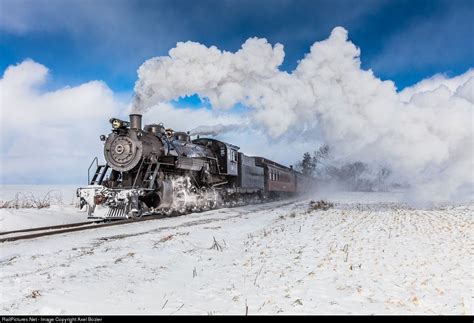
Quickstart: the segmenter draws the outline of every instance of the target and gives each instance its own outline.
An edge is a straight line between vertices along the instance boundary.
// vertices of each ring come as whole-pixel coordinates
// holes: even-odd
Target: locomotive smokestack
[[[141,130],[142,116],[141,114],[130,114],[130,128],[133,129],[137,130]]]

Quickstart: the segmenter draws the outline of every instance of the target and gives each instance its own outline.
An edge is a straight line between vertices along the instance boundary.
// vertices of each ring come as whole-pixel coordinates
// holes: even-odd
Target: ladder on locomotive
[[[143,188],[152,189],[160,167],[160,163],[150,161],[146,162],[143,160],[141,164],[133,185],[135,188],[138,178],[142,172],[142,170],[145,170],[143,177],[142,185],[141,185]]]
[[[96,156],[91,163],[88,170],[88,181],[89,185],[101,185],[103,180],[109,169],[110,168],[108,164],[103,165],[99,165],[98,163],[98,159]],[[90,170],[93,165],[95,161],[96,166],[96,170],[94,174],[90,180]]]

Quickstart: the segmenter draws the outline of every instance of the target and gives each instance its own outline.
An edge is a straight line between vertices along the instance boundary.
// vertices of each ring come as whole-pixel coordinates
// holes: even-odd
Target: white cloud
[[[8,67],[0,81],[1,127],[1,181],[13,183],[66,182],[80,181],[84,183],[87,178],[86,170],[94,154],[100,156],[102,148],[98,139],[99,135],[109,130],[108,119],[112,116],[120,113],[120,105],[114,98],[114,94],[103,82],[93,81],[74,87],[67,87],[53,91],[42,91],[41,87],[47,81],[48,69],[44,66],[31,60],[27,60],[17,65]]]

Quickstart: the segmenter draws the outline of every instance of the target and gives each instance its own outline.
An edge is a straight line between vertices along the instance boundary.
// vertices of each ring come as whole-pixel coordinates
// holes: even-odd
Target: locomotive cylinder
[[[136,130],[141,130],[142,119],[142,115],[140,114],[130,114],[130,128]]]

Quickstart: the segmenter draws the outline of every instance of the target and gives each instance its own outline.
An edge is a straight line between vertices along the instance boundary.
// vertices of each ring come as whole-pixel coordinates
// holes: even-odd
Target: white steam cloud
[[[231,131],[242,130],[242,125],[236,124],[222,125],[224,124],[216,124],[218,125],[210,126],[200,126],[191,130],[189,135],[198,135],[213,136],[217,136],[221,134],[226,133]]]
[[[474,69],[459,77],[451,79],[438,75],[398,94],[393,82],[380,80],[374,76],[371,70],[361,70],[360,51],[348,38],[347,30],[337,26],[328,39],[314,43],[309,52],[293,72],[289,73],[279,70],[285,56],[282,44],[271,45],[265,39],[249,38],[238,52],[232,53],[192,42],[180,43],[169,52],[169,56],[152,58],[144,63],[138,70],[139,78],[135,86],[136,98],[134,109],[142,113],[158,103],[193,94],[208,98],[214,109],[230,109],[239,102],[252,109],[252,120],[255,125],[263,127],[271,138],[315,135],[314,142],[327,142],[336,158],[346,161],[362,161],[376,167],[385,166],[390,167],[394,180],[411,184],[418,196],[428,200],[449,200],[459,197],[462,192],[472,198],[474,179],[473,145]],[[318,147],[307,146],[309,151]]]

